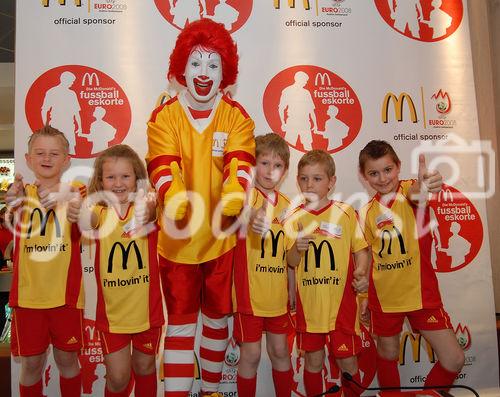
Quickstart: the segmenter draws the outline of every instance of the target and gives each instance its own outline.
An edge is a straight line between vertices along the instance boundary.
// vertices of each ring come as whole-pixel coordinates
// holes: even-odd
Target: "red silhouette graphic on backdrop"
[[[25,101],[25,111],[27,120],[32,132],[40,129],[45,123],[49,123],[66,135],[70,144],[70,155],[75,158],[89,158],[97,156],[99,152],[108,147],[122,142],[128,133],[131,122],[131,109],[129,101],[125,93],[118,83],[109,76],[98,70],[87,66],[77,65],[64,65],[49,70],[40,75],[33,83],[27,93]]]
[[[461,23],[463,15],[463,7],[462,0],[375,0],[376,6],[380,14],[387,24],[400,33],[410,38],[421,41],[430,42],[442,40],[450,36],[457,30]]]
[[[322,149],[332,153],[342,150],[351,144],[359,133],[362,122],[362,112],[360,103],[355,92],[343,79],[327,69],[311,65],[300,65],[283,70],[273,77],[268,84],[264,93],[263,102],[264,113],[267,121],[273,131],[285,138],[289,145],[300,151],[307,151],[313,149]]]

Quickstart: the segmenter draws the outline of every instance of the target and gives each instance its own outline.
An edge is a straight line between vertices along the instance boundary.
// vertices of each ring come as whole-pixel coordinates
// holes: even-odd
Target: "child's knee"
[[[54,349],[54,360],[56,364],[60,370],[66,368],[74,368],[79,367],[77,353],[75,352],[67,352]]]
[[[155,357],[156,356],[152,355],[151,356],[147,355],[146,357],[142,357],[138,360],[135,356],[132,362],[132,363],[134,371],[137,375],[142,375],[140,376],[148,375],[156,371]]]
[[[37,356],[28,356],[22,358],[22,368],[26,373],[33,374],[39,374],[41,375],[43,371],[45,363],[45,357]]]
[[[391,346],[393,345],[379,343],[378,345],[377,343],[377,351],[379,355],[380,356],[386,360],[390,361],[399,359],[399,346]]]
[[[261,350],[260,345],[249,344],[245,344],[240,347],[240,360],[244,360],[247,364],[252,366],[256,368],[259,364],[261,356]]]
[[[320,354],[317,352],[313,352],[309,353],[307,352],[305,356],[305,368],[310,372],[319,372],[323,369],[324,354]]]
[[[115,371],[107,371],[106,376],[106,383],[109,390],[113,392],[119,392],[125,389],[129,383],[130,377],[130,371],[122,370],[124,371],[119,371],[113,370]]]
[[[350,356],[352,357],[341,358],[343,359],[338,359],[338,365],[342,371],[343,372],[347,372],[350,374],[354,374],[358,371],[357,358],[356,356]]]
[[[285,344],[286,345],[274,346],[270,346],[268,349],[268,353],[271,359],[280,360],[289,359],[290,355],[289,350],[287,345]]]

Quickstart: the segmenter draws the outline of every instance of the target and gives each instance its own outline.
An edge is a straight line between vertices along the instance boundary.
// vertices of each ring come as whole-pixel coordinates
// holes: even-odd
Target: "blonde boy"
[[[304,155],[299,162],[297,181],[306,203],[293,212],[286,222],[285,229],[288,234],[295,233],[296,239],[287,254],[288,264],[296,268],[297,300],[296,304],[297,338],[298,348],[305,352],[304,385],[308,396],[323,394],[323,380],[322,371],[324,359],[324,345],[326,344],[342,372],[348,372],[359,384],[360,378],[356,356],[360,350],[359,325],[357,318],[357,310],[356,292],[365,292],[369,283],[366,276],[369,258],[367,244],[360,229],[355,211],[350,205],[327,198],[336,182],[334,161],[328,153],[320,150],[312,150]],[[343,382],[343,392],[346,397],[359,396],[362,390],[358,389],[353,382]]]
[[[14,262],[14,273],[9,304],[13,308],[11,349],[13,355],[21,357],[20,396],[42,396],[42,376],[49,344],[53,344],[53,356],[60,373],[60,388],[62,397],[80,396],[81,382],[78,353],[82,345],[82,273],[80,259],[80,233],[76,224],[80,202],[79,194],[61,183],[61,175],[69,165],[68,142],[63,133],[47,125],[32,135],[28,142],[28,152],[25,157],[28,166],[35,174],[35,183],[25,185],[19,173],[6,195],[6,203],[15,214],[16,220]]]
[[[289,148],[285,141],[278,135],[272,133],[256,137],[256,162],[254,184],[249,196],[249,204],[252,210],[246,235],[240,237],[235,249],[235,260],[233,288],[233,300],[235,309],[234,322],[234,336],[240,346],[241,357],[238,366],[237,388],[239,397],[255,396],[256,388],[256,375],[261,353],[261,333],[266,332],[267,349],[273,368],[272,373],[276,395],[280,397],[290,397],[293,376],[286,336],[292,327],[288,307],[288,281],[285,254],[286,239],[284,235],[282,221],[289,205],[288,199],[282,194],[277,189],[289,165]]]

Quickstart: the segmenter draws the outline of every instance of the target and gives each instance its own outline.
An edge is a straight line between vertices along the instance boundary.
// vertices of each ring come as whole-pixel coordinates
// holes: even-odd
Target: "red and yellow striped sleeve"
[[[252,183],[251,170],[255,163],[255,146],[254,133],[255,125],[253,121],[241,105],[237,102],[225,96],[221,99],[234,108],[234,122],[227,140],[224,155],[224,183],[229,176],[229,166],[232,158],[238,158],[238,170],[237,174],[239,182],[246,191]]]
[[[168,122],[169,110],[169,105],[177,101],[176,96],[154,110],[148,123],[147,133],[148,141],[148,151],[146,159],[147,169],[151,182],[158,194],[160,202],[163,202],[165,194],[170,186],[172,179],[172,175],[170,167],[171,162],[176,161],[180,167],[181,162],[179,142],[176,132]]]

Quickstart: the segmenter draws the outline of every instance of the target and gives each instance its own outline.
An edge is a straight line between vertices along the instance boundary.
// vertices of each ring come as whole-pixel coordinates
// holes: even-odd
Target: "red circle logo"
[[[155,4],[162,15],[170,24],[179,29],[184,28],[186,24],[202,18],[208,18],[220,23],[224,24],[225,28],[231,33],[235,32],[245,24],[251,13],[253,4],[253,0],[173,0],[169,1],[159,0],[155,0]]]
[[[89,158],[97,156],[100,152],[110,146],[121,143],[129,131],[131,120],[131,108],[126,94],[116,81],[101,71],[87,66],[77,65],[65,65],[48,70],[35,80],[28,91],[25,102],[25,111],[28,123],[33,132],[41,128],[47,123],[63,132],[69,141],[70,155],[76,158]]]
[[[483,229],[481,219],[477,210],[471,202],[459,191],[451,186],[443,184],[442,191],[435,195],[430,202],[431,216],[435,218],[435,226],[432,231],[433,237],[433,241],[431,253],[431,260],[434,267],[437,272],[452,272],[460,269],[471,263],[478,253],[482,245],[483,239]]]
[[[380,14],[387,24],[400,33],[410,38],[421,41],[428,42],[433,42],[445,39],[456,31],[461,23],[463,15],[463,7],[462,0],[374,0],[377,8]]]
[[[283,137],[291,147],[303,152],[313,149],[322,149],[330,153],[335,153],[345,148],[354,141],[359,132],[362,122],[362,112],[360,103],[354,91],[341,77],[326,69],[311,65],[301,65],[288,68],[275,75],[265,89],[263,100],[264,113],[267,121],[273,131]]]

